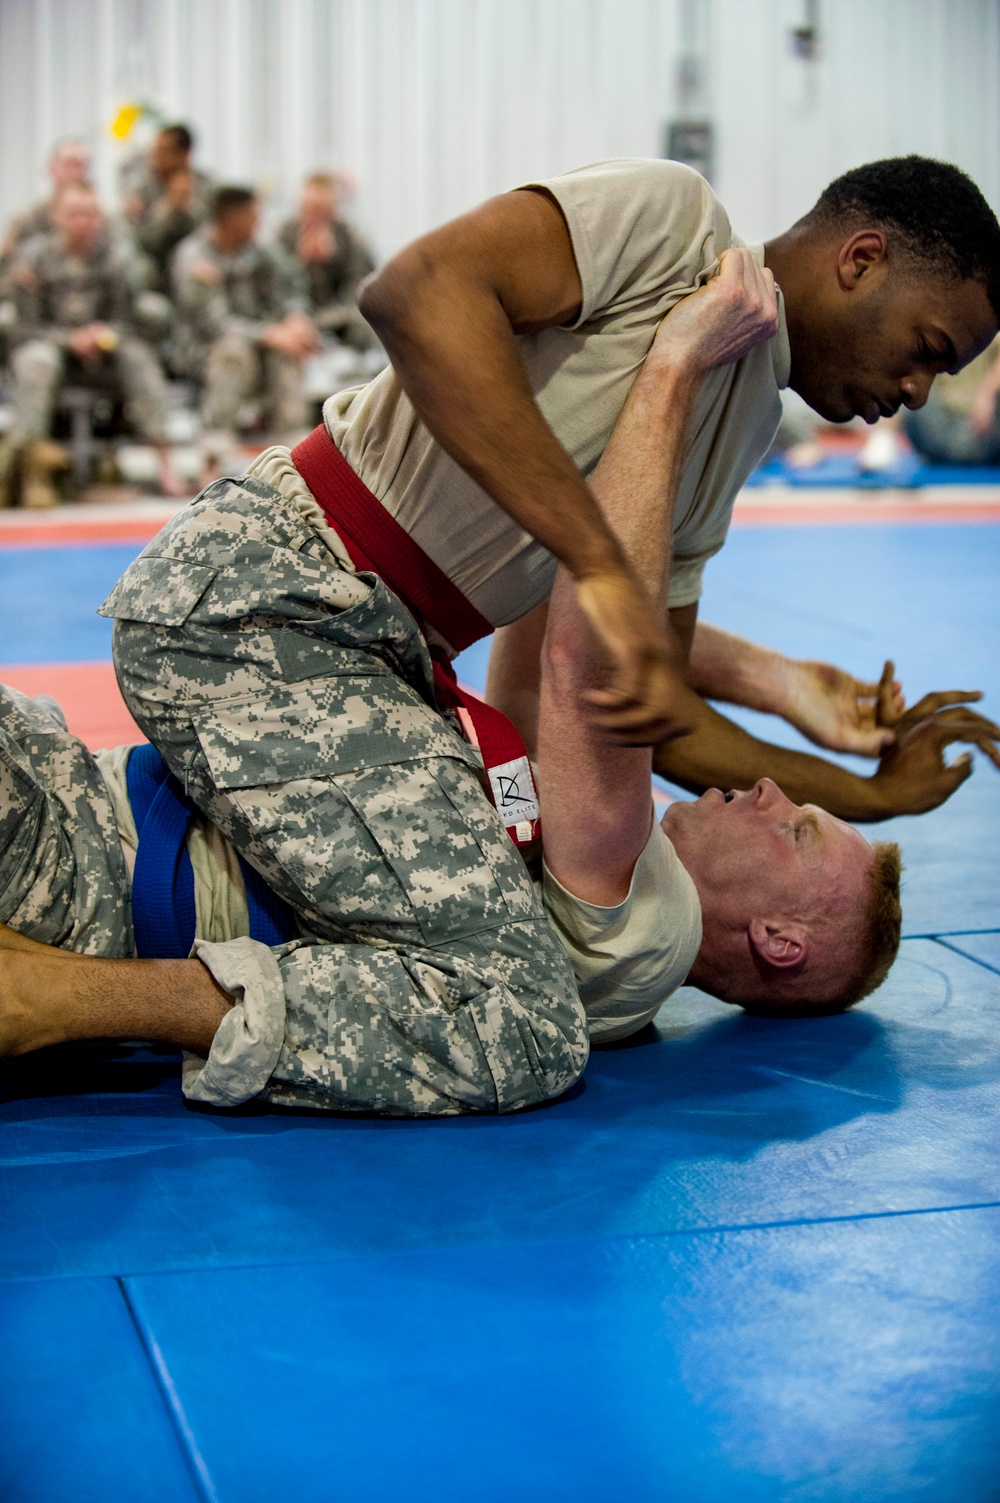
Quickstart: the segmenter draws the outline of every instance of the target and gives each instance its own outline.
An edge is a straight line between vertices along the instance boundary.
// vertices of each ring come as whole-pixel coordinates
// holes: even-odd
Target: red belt
[[[357,570],[376,573],[399,598],[422,627],[431,626],[458,652],[492,632],[492,626],[379,502],[338,450],[322,423],[290,452],[292,461],[342,541]],[[459,685],[448,657],[432,648],[435,695],[440,708],[465,710],[488,773],[490,795],[514,843],[522,850],[541,838],[538,798],[528,757],[521,737],[507,717]]]

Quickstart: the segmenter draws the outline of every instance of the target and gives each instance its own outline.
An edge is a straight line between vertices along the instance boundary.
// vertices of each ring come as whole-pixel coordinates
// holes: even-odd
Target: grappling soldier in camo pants
[[[410,1114],[515,1110],[553,1097],[571,1085],[586,1064],[589,1034],[569,959],[548,923],[525,867],[482,789],[480,757],[434,704],[430,656],[412,618],[379,579],[355,573],[302,510],[255,477],[218,482],[169,524],[127,571],[101,610],[115,619],[114,660],[129,709],[196,804],[293,909],[302,940],[273,951],[280,975],[281,1016],[272,1066],[255,1086],[266,1100]]]

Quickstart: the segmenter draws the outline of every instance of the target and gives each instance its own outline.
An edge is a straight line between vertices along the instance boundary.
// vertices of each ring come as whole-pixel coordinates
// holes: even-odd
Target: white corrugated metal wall
[[[355,212],[384,255],[414,234],[506,186],[603,156],[660,153],[665,121],[676,111],[682,5],[699,9],[711,43],[707,101],[717,129],[716,185],[745,237],[760,238],[804,211],[830,176],[862,160],[912,149],[958,161],[975,177],[995,206],[1000,206],[1000,0],[822,0],[820,56],[811,63],[792,56],[790,30],[804,21],[805,0],[0,0],[0,217],[37,196],[47,148],[58,135],[85,134],[96,147],[99,184],[110,196],[122,149],[108,137],[108,122],[122,100],[144,99],[199,129],[201,162],[224,178],[259,182],[282,209],[301,174],[320,165],[347,167],[362,185]]]

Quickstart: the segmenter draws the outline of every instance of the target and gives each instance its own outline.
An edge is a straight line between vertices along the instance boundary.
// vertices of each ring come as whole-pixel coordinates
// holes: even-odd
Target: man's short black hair
[[[212,217],[215,222],[232,212],[245,209],[256,202],[257,196],[253,189],[244,186],[228,185],[217,188],[212,200]]]
[[[170,138],[173,145],[177,150],[189,153],[193,150],[195,142],[194,134],[189,127],[182,123],[176,123],[162,127],[161,134]]]
[[[976,280],[983,284],[995,313],[1000,321],[1000,224],[976,184],[954,165],[916,155],[879,160],[851,170],[834,180],[825,190],[806,218],[807,222],[836,224],[856,229],[873,226],[884,230],[907,256],[951,280]]]

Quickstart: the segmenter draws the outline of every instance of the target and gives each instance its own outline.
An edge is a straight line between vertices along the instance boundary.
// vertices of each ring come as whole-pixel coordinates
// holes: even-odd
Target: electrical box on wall
[[[712,180],[714,165],[714,128],[711,121],[702,119],[677,119],[668,123],[665,130],[664,157],[681,162],[695,169],[708,180]]]

